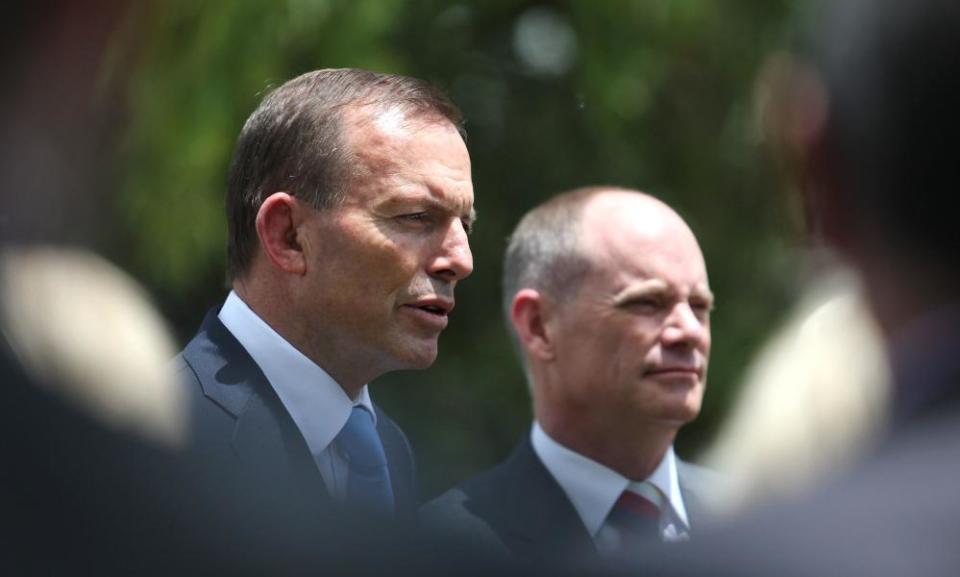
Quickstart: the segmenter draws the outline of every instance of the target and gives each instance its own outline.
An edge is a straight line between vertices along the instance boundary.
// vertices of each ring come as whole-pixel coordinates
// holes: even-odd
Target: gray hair
[[[502,286],[503,311],[508,328],[521,361],[526,363],[510,318],[512,302],[515,295],[524,288],[534,289],[555,302],[562,303],[576,295],[583,279],[591,268],[590,257],[586,255],[580,242],[582,209],[590,199],[600,194],[623,189],[604,186],[591,186],[564,192],[531,210],[523,217],[510,237],[504,260]]]

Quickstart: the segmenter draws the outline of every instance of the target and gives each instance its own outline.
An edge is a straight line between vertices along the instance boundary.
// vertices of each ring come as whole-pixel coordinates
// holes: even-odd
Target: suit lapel
[[[717,489],[720,478],[716,472],[677,459],[678,478],[682,497],[690,525],[691,534],[695,533],[706,523],[710,521],[711,514],[710,497]]]
[[[409,443],[399,428],[377,405],[373,405],[377,416],[377,431],[386,453],[391,484],[393,489],[398,517],[401,521],[411,523],[415,521],[418,498],[416,491],[415,469],[413,455]]]
[[[595,559],[597,551],[579,516],[564,492],[536,455],[528,438],[525,438],[508,460],[477,480],[464,486],[468,499],[464,504],[466,508],[489,524],[514,555],[525,559],[555,562],[559,559]]]
[[[184,358],[194,369],[205,395],[237,420],[230,444],[241,462],[259,476],[287,475],[325,502],[329,501],[327,490],[305,442],[280,400],[260,369],[242,346],[218,319],[215,309],[208,314],[198,335],[184,351]]]

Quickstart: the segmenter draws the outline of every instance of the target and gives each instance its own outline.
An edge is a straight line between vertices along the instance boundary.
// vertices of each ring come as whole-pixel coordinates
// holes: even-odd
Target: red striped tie
[[[623,544],[628,546],[639,542],[662,538],[660,530],[660,509],[654,502],[632,491],[624,491],[618,499],[607,519],[608,524],[619,531],[623,539]]]

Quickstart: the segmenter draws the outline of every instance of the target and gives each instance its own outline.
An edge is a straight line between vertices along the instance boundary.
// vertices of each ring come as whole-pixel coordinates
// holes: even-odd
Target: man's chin
[[[665,412],[664,418],[679,425],[685,425],[693,421],[699,416],[700,410],[700,405],[698,404],[695,406],[685,404],[685,405],[674,407],[669,407]]]
[[[686,399],[662,404],[656,414],[656,420],[664,424],[668,424],[672,426],[681,427],[695,420],[699,415],[701,406],[700,402],[690,399]]]
[[[397,358],[404,369],[425,369],[431,366],[436,360],[438,356],[438,345],[436,340],[423,339],[423,340],[407,341],[398,353]]]

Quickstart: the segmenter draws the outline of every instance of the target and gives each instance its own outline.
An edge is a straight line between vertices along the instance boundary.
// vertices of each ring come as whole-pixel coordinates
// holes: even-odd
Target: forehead
[[[351,179],[356,186],[351,186],[351,194],[376,193],[384,201],[407,196],[429,196],[435,200],[456,204],[467,209],[472,208],[473,198],[470,158],[460,133],[451,122],[437,115],[411,116],[398,107],[383,108],[367,107],[347,109],[344,114],[344,138],[348,151]]]
[[[609,284],[611,291],[621,290],[631,283],[651,279],[662,280],[668,287],[709,291],[706,267],[699,245],[686,223],[670,208],[653,198],[630,193],[611,192],[602,194],[587,202],[583,210],[581,225],[581,240],[583,249],[590,260],[597,281]]]

